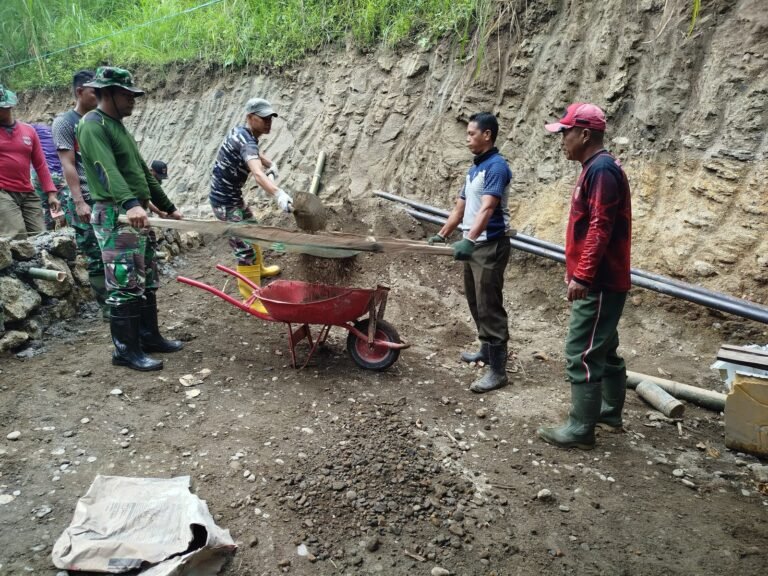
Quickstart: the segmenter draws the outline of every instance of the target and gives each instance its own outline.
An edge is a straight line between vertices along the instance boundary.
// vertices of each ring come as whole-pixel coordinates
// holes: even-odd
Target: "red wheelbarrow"
[[[394,327],[383,320],[389,288],[380,285],[373,289],[350,288],[296,281],[279,280],[261,288],[234,270],[218,264],[216,268],[247,283],[252,290],[251,297],[243,302],[207,284],[181,276],[177,277],[177,281],[206,290],[250,314],[268,322],[283,322],[287,327],[292,366],[297,369],[296,345],[306,339],[311,348],[301,368],[306,366],[318,347],[324,343],[332,326],[344,328],[349,332],[346,347],[356,364],[365,369],[381,371],[387,369],[397,361],[401,350],[411,345],[402,342]],[[260,312],[250,306],[258,299],[262,302],[267,313]],[[323,326],[314,339],[309,324],[318,324]]]

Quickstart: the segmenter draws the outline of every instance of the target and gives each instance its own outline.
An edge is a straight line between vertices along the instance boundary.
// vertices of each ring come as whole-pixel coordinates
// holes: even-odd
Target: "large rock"
[[[74,260],[77,253],[76,243],[72,237],[63,235],[53,237],[51,244],[50,253],[55,256],[67,260]]]
[[[79,254],[74,263],[69,265],[72,274],[77,283],[81,286],[90,286],[88,272],[85,265],[85,261],[83,256]]]
[[[67,294],[71,291],[74,284],[74,279],[70,270],[65,261],[50,254],[44,250],[42,251],[43,268],[64,272],[66,276],[62,282],[38,279],[33,280],[35,287],[43,294],[55,298],[59,298]]]
[[[181,245],[188,249],[193,249],[198,247],[204,245],[203,236],[199,232],[195,231],[188,231],[180,234]]]
[[[39,317],[31,317],[23,322],[22,327],[23,331],[27,333],[29,337],[34,340],[38,340],[42,339],[44,327],[42,323],[40,322]]]
[[[0,270],[8,267],[13,263],[13,259],[10,246],[10,240],[5,238],[0,238]]]
[[[61,299],[54,302],[48,310],[50,317],[55,319],[64,320],[76,316],[78,310],[76,309],[75,302],[71,299]]]
[[[40,294],[16,278],[5,276],[0,278],[0,299],[5,315],[5,321],[15,321],[22,320],[28,316],[31,312],[39,306],[41,302],[41,298]]]
[[[10,248],[14,259],[21,261],[28,261],[33,259],[36,254],[36,250],[34,244],[28,240],[15,240],[10,243]]]
[[[0,338],[0,352],[10,351],[20,346],[29,340],[29,336],[27,333],[19,331],[9,331]]]

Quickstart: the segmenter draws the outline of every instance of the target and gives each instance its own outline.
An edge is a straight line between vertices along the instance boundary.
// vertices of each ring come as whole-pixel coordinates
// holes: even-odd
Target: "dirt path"
[[[359,370],[344,351],[345,332],[333,330],[328,348],[304,371],[290,369],[282,327],[257,321],[205,293],[168,280],[160,293],[164,331],[189,341],[181,353],[167,356],[163,372],[142,375],[108,365],[111,346],[107,324],[80,321],[69,327],[69,340],[49,341],[46,353],[27,360],[3,359],[0,377],[0,493],[16,497],[0,507],[0,574],[56,574],[49,561],[52,544],[71,519],[75,504],[97,474],[160,476],[190,475],[220,525],[231,530],[240,547],[224,574],[429,574],[435,565],[462,575],[563,574],[763,574],[768,563],[768,497],[757,492],[755,459],[725,450],[720,415],[689,405],[681,428],[648,419],[649,408],[630,391],[626,414],[628,434],[602,435],[594,452],[560,451],[537,440],[536,426],[561,418],[570,400],[563,373],[561,349],[568,309],[557,281],[562,270],[515,255],[509,269],[507,291],[513,334],[512,386],[492,395],[476,396],[466,390],[477,372],[457,362],[457,353],[475,337],[459,287],[458,267],[451,262],[377,256],[361,257],[355,280],[360,287],[389,282],[392,292],[386,316],[412,345],[389,372],[376,373]],[[697,308],[636,292],[622,324],[623,350],[632,369],[657,373],[658,367],[691,384],[717,385],[707,368],[721,340],[740,341],[763,327],[711,315]],[[217,242],[174,262],[179,273],[222,284],[213,264],[228,260],[225,244]],[[208,368],[211,372],[197,398],[188,400],[178,378]],[[297,257],[276,258],[291,278],[299,273]],[[16,442],[4,439],[12,429],[22,433]]]

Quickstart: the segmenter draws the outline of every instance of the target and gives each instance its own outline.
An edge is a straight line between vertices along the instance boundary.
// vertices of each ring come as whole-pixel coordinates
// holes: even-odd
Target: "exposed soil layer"
[[[561,244],[571,188],[579,168],[563,158],[557,137],[544,132],[543,123],[558,117],[571,101],[592,101],[604,107],[608,115],[607,147],[623,161],[633,189],[635,267],[683,278],[764,303],[768,302],[768,237],[765,233],[768,114],[768,14],[761,0],[721,0],[704,3],[694,33],[689,36],[690,0],[622,0],[562,3],[513,1],[505,3],[504,15],[494,25],[482,58],[450,39],[430,51],[359,53],[353,50],[321,52],[297,68],[265,75],[255,72],[171,66],[162,74],[138,74],[137,81],[148,90],[127,122],[147,159],[166,159],[170,167],[166,188],[188,216],[209,215],[207,195],[215,152],[230,127],[243,120],[243,103],[253,95],[269,98],[280,115],[260,144],[281,169],[279,184],[289,192],[308,191],[318,152],[328,155],[319,197],[349,228],[351,209],[365,228],[373,228],[380,214],[397,215],[402,209],[370,195],[380,188],[449,209],[462,184],[468,161],[464,135],[468,116],[477,111],[492,110],[500,119],[499,149],[509,160],[515,177],[510,194],[515,228]],[[21,119],[46,120],[66,108],[70,93],[26,94],[18,111]],[[261,218],[277,225],[293,225],[291,216],[275,216],[275,207],[253,186],[246,193]],[[330,215],[329,230],[340,223]]]

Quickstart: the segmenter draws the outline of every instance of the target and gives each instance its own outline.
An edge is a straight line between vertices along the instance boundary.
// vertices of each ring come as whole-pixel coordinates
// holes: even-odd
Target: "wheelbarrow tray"
[[[253,316],[266,321],[283,323],[287,328],[291,363],[294,368],[305,367],[319,346],[324,344],[332,326],[338,326],[348,331],[347,349],[357,365],[368,370],[385,370],[397,361],[400,351],[411,346],[402,342],[395,328],[383,320],[389,288],[380,285],[372,289],[351,288],[294,281],[278,280],[263,288],[255,284],[234,270],[218,264],[217,269],[235,277],[250,287],[252,291],[251,297],[241,301],[206,283],[181,276],[177,276],[177,281],[205,290]],[[299,343],[306,340],[310,349],[303,364],[297,360],[296,348]],[[310,324],[323,326],[314,336]],[[252,304],[258,299],[265,307],[260,309]]]
[[[259,299],[273,319],[284,322],[332,325],[340,325],[357,320],[370,311],[371,305],[376,306],[380,298],[380,290],[342,287],[288,280],[277,280],[259,290]]]

